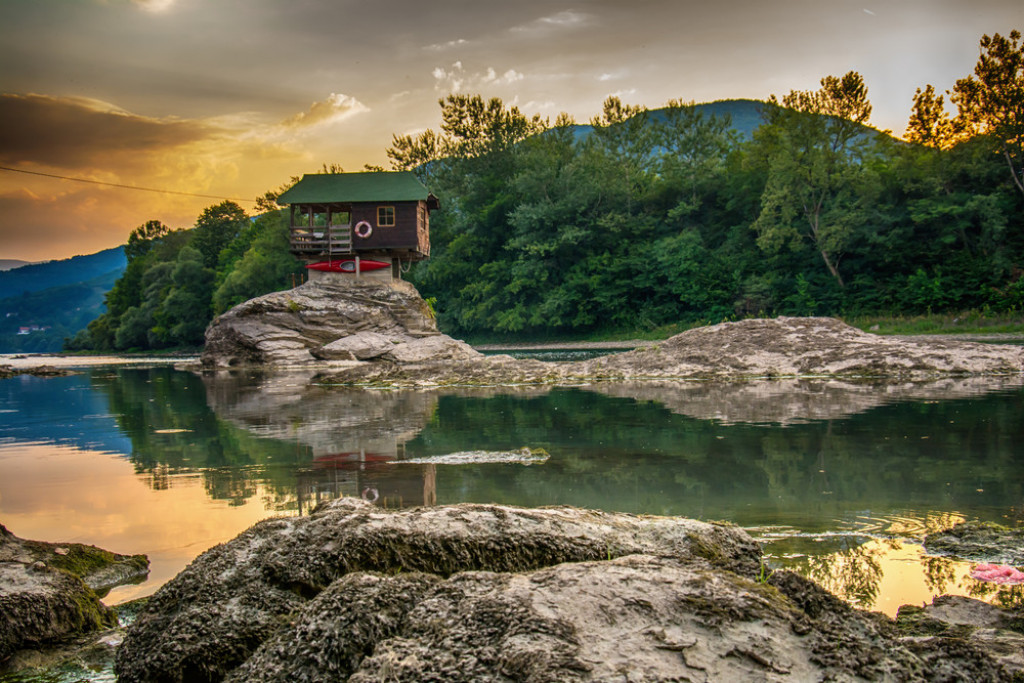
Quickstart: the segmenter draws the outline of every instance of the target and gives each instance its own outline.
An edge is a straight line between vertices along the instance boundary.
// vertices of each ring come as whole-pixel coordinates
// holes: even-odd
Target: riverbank
[[[627,351],[657,343],[665,340],[632,339],[613,341],[517,342],[473,344],[473,348],[484,353],[506,353],[556,351],[566,350],[577,351]],[[898,334],[886,335],[876,332],[880,335],[909,341],[920,340],[939,340],[1005,344],[1024,344],[1024,332],[992,333],[907,334]]]
[[[145,365],[170,365],[186,362],[195,362],[197,356],[90,355],[58,354],[0,354],[0,367],[8,366],[16,370],[24,370],[46,366],[65,369],[81,368],[102,366]]]

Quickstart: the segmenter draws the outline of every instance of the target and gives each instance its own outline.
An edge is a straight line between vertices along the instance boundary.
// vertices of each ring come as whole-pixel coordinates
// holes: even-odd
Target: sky
[[[51,260],[122,245],[133,229],[154,218],[174,228],[191,227],[202,210],[227,198],[252,211],[255,197],[327,164],[358,172],[367,164],[389,167],[385,152],[395,134],[415,134],[440,125],[439,99],[451,93],[481,94],[553,120],[562,111],[585,123],[600,113],[603,100],[615,94],[625,103],[657,108],[674,99],[701,103],[818,89],[822,77],[856,71],[863,74],[873,106],[872,126],[903,134],[916,88],[931,84],[941,93],[974,70],[982,35],[1024,30],[1024,3],[1020,0],[581,0],[211,0],[0,0],[0,259]]]

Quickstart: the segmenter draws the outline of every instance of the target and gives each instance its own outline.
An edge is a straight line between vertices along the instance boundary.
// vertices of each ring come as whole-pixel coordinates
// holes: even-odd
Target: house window
[[[391,227],[395,225],[395,208],[392,206],[382,206],[377,208],[377,227]]]

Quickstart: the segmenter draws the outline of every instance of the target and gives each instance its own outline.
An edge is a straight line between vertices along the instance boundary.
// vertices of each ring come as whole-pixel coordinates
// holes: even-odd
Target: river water
[[[215,380],[165,367],[92,367],[70,377],[0,379],[0,522],[21,538],[88,543],[122,553],[147,553],[153,566],[147,582],[115,589],[105,598],[111,605],[152,593],[203,551],[269,516],[307,514],[317,502],[341,496],[363,496],[389,507],[487,501],[527,506],[563,504],[642,514],[677,515],[736,523],[764,541],[770,566],[800,570],[854,604],[893,615],[900,604],[920,604],[943,592],[971,595],[994,601],[1021,603],[1020,587],[998,588],[969,578],[970,564],[922,554],[922,535],[972,518],[1012,525],[1024,524],[1024,387],[1020,378],[963,378],[925,384],[884,385],[820,380],[717,383],[693,382],[602,383],[575,387],[448,388],[437,390],[374,390],[311,384],[309,375],[266,377],[242,374]],[[433,457],[476,452],[491,461],[523,448],[550,455],[544,462],[435,463]]]

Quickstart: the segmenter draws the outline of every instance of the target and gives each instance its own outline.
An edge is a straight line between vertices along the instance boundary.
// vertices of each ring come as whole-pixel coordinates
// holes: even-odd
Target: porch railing
[[[291,251],[295,253],[316,254],[352,254],[352,233],[351,224],[320,227],[292,226],[290,233],[290,243]]]

